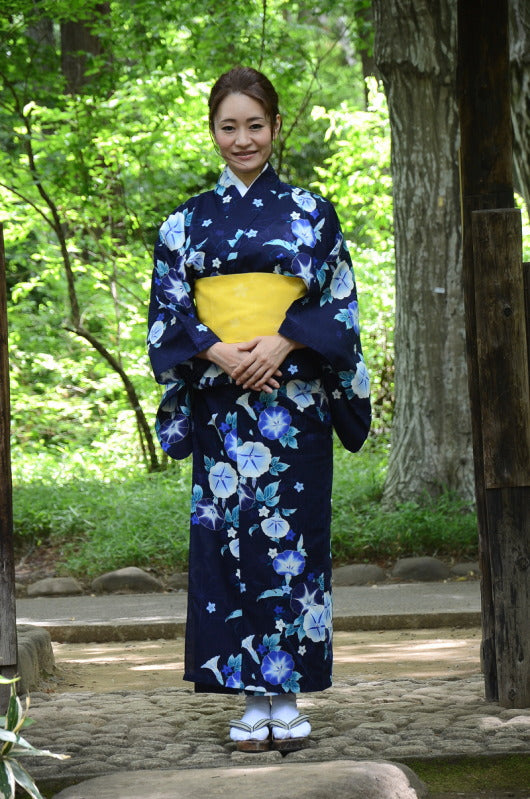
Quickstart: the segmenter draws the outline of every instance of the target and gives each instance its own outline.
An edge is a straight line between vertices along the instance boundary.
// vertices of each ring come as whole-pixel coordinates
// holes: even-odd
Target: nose
[[[237,129],[236,139],[235,142],[238,146],[243,147],[247,146],[250,142],[249,134],[246,128],[242,127]]]

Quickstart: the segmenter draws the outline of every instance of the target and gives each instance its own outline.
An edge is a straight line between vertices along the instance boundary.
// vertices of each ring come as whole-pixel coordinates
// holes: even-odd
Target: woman
[[[367,436],[370,420],[369,382],[360,347],[356,291],[350,260],[332,204],[318,196],[281,182],[268,161],[281,125],[277,95],[268,78],[253,69],[238,67],[220,76],[209,97],[210,131],[226,166],[215,188],[195,196],[178,207],[162,225],[157,245],[149,319],[149,349],[156,380],[167,387],[157,415],[157,431],[162,447],[175,459],[194,453],[185,678],[195,683],[195,690],[246,694],[246,708],[242,719],[231,723],[230,735],[240,749],[293,748],[310,734],[310,722],[296,707],[296,693],[323,690],[331,684],[332,647],[331,622],[330,502],[332,475],[332,422],[347,449],[358,450]]]

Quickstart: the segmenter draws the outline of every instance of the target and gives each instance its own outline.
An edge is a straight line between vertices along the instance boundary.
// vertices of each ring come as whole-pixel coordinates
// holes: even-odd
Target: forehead
[[[219,123],[224,120],[229,120],[245,121],[258,118],[265,119],[266,115],[263,106],[255,99],[241,93],[231,93],[220,103],[215,116],[215,121]]]

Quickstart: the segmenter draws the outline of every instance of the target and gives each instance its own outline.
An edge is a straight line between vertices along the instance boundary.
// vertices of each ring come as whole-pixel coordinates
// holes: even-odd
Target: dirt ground
[[[434,630],[334,633],[334,677],[336,681],[353,678],[374,679],[466,677],[480,672],[480,630],[446,628]],[[182,685],[184,650],[184,639],[94,644],[53,644],[58,676],[47,689],[59,692],[78,691],[151,690]]]

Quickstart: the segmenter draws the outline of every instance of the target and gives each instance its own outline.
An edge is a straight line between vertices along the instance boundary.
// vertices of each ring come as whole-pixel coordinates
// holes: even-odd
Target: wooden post
[[[518,208],[472,212],[475,279],[478,384],[483,442],[484,491],[494,608],[496,664],[499,702],[506,707],[530,707],[530,391],[523,273],[521,263],[521,215]]]
[[[461,139],[460,162],[463,235],[463,281],[465,309],[468,380],[471,409],[481,577],[482,611],[482,661],[484,673],[486,699],[498,699],[498,680],[496,658],[495,616],[488,527],[484,486],[483,449],[478,374],[475,293],[471,215],[473,210],[488,208],[510,208],[514,207],[512,165],[507,0],[458,0],[458,49],[457,78]]]
[[[10,413],[7,311],[6,280],[3,234],[3,229],[0,223],[0,674],[9,678],[15,675],[17,667],[17,645],[15,595],[15,578],[13,542],[12,489],[10,451]],[[0,711],[4,711],[9,694],[5,686],[0,686]]]

